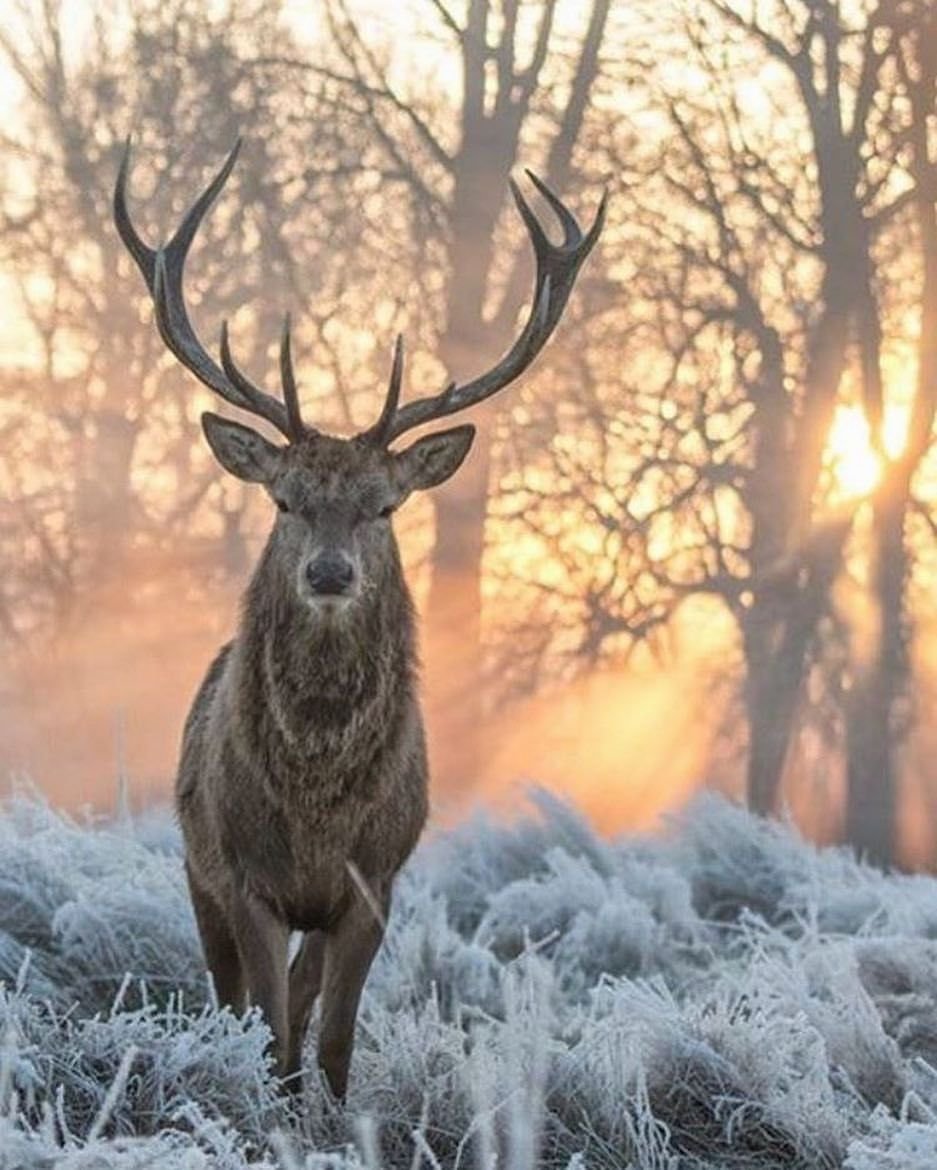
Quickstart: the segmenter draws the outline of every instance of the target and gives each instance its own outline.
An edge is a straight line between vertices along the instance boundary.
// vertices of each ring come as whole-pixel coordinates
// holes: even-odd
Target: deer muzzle
[[[306,564],[305,575],[307,584],[313,596],[326,598],[347,596],[352,590],[355,580],[355,569],[351,561],[345,554],[334,551],[322,552]]]

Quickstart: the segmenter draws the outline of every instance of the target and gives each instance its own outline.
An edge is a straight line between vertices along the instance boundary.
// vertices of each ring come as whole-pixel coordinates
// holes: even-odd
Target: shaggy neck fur
[[[404,712],[412,700],[415,669],[414,625],[411,599],[404,580],[396,546],[387,559],[381,579],[369,582],[365,594],[343,611],[330,616],[315,612],[298,597],[294,580],[284,574],[270,538],[246,593],[235,664],[238,701],[255,748],[268,744],[271,732],[284,754],[299,763],[317,762],[317,766],[344,772],[364,770],[398,730]]]

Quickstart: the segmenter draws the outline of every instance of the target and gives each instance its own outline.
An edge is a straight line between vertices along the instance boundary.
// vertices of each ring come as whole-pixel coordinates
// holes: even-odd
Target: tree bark
[[[846,839],[871,861],[881,865],[892,865],[895,856],[899,729],[896,709],[908,686],[907,642],[904,607],[907,564],[904,531],[910,479],[903,468],[888,477],[875,498],[872,531],[872,630],[866,632],[870,645],[866,661],[859,645],[852,650],[855,658],[846,707],[847,782]]]
[[[787,579],[771,583],[742,626],[747,669],[746,703],[749,723],[748,794],[750,806],[762,815],[775,812],[786,762],[794,734],[796,714],[810,646],[828,602],[829,593],[840,566],[843,546],[851,527],[850,521],[839,521],[818,529],[800,557],[791,566]]]
[[[425,617],[425,650],[433,763],[445,774],[449,791],[466,792],[477,783],[482,757],[481,737],[484,687],[482,655],[482,565],[489,485],[492,410],[477,411],[478,432],[471,454],[459,474],[432,494],[435,530],[430,584]],[[448,269],[450,273],[445,325],[439,352],[448,373],[463,379],[488,366],[496,357],[483,312],[493,254],[493,237],[517,143],[503,140],[493,152],[492,132],[480,120],[466,117],[462,150],[457,164],[451,216],[452,231]]]

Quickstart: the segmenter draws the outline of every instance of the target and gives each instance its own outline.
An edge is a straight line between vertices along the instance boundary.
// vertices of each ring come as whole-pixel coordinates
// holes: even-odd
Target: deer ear
[[[243,480],[266,484],[270,482],[279,466],[281,450],[253,429],[210,412],[201,415],[203,431],[210,447],[218,462],[230,473]]]
[[[463,462],[474,440],[476,431],[474,425],[466,424],[443,431],[431,433],[419,439],[396,456],[396,475],[401,489],[406,492],[434,487],[451,477]]]

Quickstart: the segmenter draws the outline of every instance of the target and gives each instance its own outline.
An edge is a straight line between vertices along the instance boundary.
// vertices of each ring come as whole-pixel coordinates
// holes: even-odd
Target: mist
[[[483,6],[492,58],[452,30],[439,5],[412,0],[396,16],[353,0],[257,7],[122,0],[117,9],[31,4],[0,22],[0,92],[7,129],[0,142],[0,275],[7,303],[0,368],[0,769],[29,778],[60,805],[111,808],[126,783],[138,807],[169,797],[184,714],[212,656],[237,630],[239,599],[273,520],[268,498],[224,475],[201,438],[199,415],[220,403],[163,350],[144,288],[112,227],[111,193],[128,133],[133,135],[132,214],[151,244],[164,239],[240,135],[242,157],[192,252],[188,287],[197,329],[212,347],[226,319],[238,361],[258,382],[275,387],[279,322],[291,313],[304,413],[326,432],[350,435],[374,421],[384,395],[395,334],[406,335],[409,399],[489,369],[520,331],[531,298],[531,253],[508,193],[512,176],[548,221],[522,170],[532,167],[588,224],[607,190],[609,217],[553,341],[524,378],[475,411],[476,449],[453,483],[407,505],[396,522],[420,616],[436,818],[450,824],[480,804],[507,812],[530,779],[572,796],[603,832],[648,826],[712,786],[767,814],[786,811],[819,841],[850,841],[871,858],[929,869],[935,860],[937,788],[932,740],[937,396],[937,158],[932,130],[937,9],[923,0],[899,26],[882,10],[839,15],[843,34],[811,24],[809,3],[778,4],[764,22],[727,4],[583,4]]]

